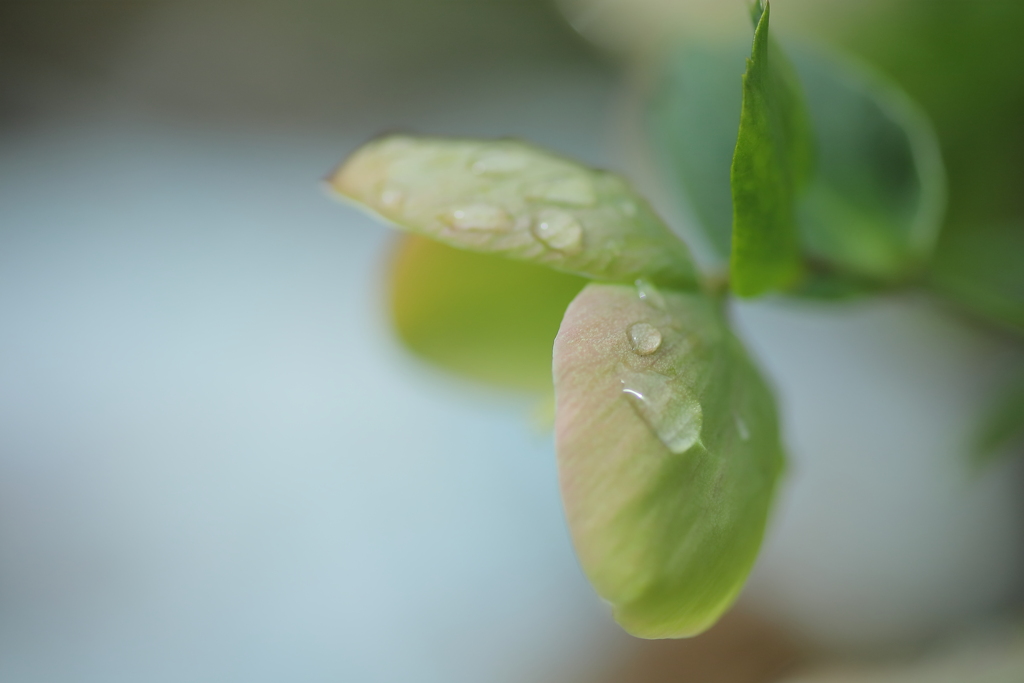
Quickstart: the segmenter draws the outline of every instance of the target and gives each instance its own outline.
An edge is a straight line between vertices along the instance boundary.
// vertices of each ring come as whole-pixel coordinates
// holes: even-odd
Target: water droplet
[[[576,253],[583,247],[583,226],[575,216],[568,212],[557,210],[544,210],[539,213],[531,229],[535,237],[550,248],[568,253]]]
[[[383,206],[390,208],[395,208],[401,205],[405,199],[405,194],[400,190],[393,188],[387,188],[380,194],[380,201]]]
[[[748,441],[750,438],[749,428],[743,419],[738,414],[734,414],[737,432],[739,434],[741,441]]]
[[[480,175],[499,175],[520,170],[527,166],[529,160],[526,154],[520,152],[491,150],[480,155],[472,166],[473,172]]]
[[[629,327],[627,334],[632,349],[637,355],[646,356],[653,354],[661,347],[662,341],[662,336],[660,331],[654,326],[648,323],[636,323]]]
[[[502,208],[486,204],[473,204],[454,209],[444,217],[445,222],[454,228],[461,230],[476,230],[494,232],[502,232],[511,229],[514,224],[511,216]]]
[[[629,200],[625,200],[619,203],[620,210],[624,215],[628,217],[632,217],[636,215],[637,211],[637,207],[635,203]]]
[[[642,279],[637,279],[635,283],[639,298],[645,303],[658,310],[664,310],[666,305],[663,297],[656,287],[651,283]]]
[[[623,391],[633,408],[671,452],[678,454],[686,452],[699,442],[703,423],[703,415],[700,403],[690,396],[669,377],[655,372],[628,373],[622,381]]]
[[[567,177],[532,187],[527,193],[530,198],[578,206],[592,206],[596,201],[596,194],[590,181],[583,177]]]

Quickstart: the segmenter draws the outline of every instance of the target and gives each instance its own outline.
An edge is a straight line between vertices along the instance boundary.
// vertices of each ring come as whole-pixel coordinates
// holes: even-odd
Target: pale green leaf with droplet
[[[810,126],[797,74],[785,56],[769,37],[770,5],[766,3],[762,13],[755,12],[756,28],[752,51],[743,80],[743,97],[737,141],[731,169],[733,219],[730,264],[730,283],[738,296],[753,297],[769,291],[789,289],[800,280],[802,267],[799,233],[796,220],[796,201],[812,170],[813,146]]]
[[[584,279],[538,266],[461,250],[415,235],[403,236],[388,267],[388,295],[391,318],[398,336],[406,347],[425,360],[464,377],[519,390],[551,393],[551,348],[566,308],[588,281]]]
[[[671,233],[646,202],[618,175],[589,168],[516,140],[475,140],[390,136],[373,141],[356,151],[327,182],[337,193],[399,227],[460,248],[538,264],[592,279],[627,282],[643,277],[663,285],[681,288],[696,288],[698,278],[687,247]]]
[[[581,565],[599,594],[613,605],[617,621],[630,633],[645,638],[690,637],[710,627],[737,597],[758,553],[776,483],[783,465],[776,410],[770,390],[727,325],[718,302],[704,295],[592,283],[570,305],[555,342],[556,437],[561,487],[570,530]]]

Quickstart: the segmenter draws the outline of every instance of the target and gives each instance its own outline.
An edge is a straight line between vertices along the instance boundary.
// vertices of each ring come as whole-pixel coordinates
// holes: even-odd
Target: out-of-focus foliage
[[[977,223],[969,221],[952,224],[943,236],[931,273],[930,280],[934,287],[983,317],[1024,335],[1024,217],[1007,222]]]
[[[978,462],[983,464],[1007,452],[1007,450],[1024,440],[1024,378],[1019,378],[1015,384],[1002,396],[996,402],[978,431],[975,446],[975,455]]]
[[[743,96],[737,140],[731,168],[733,217],[730,268],[730,281],[733,292],[740,296],[755,296],[771,290],[785,290],[794,285],[801,277],[801,257],[796,215],[797,199],[811,172],[813,154],[809,121],[796,71],[769,35],[770,5],[754,5],[755,34],[752,51],[743,80]]]
[[[697,274],[687,248],[674,236],[639,195],[620,176],[588,168],[515,140],[481,141],[393,136],[370,142],[355,153],[328,182],[338,193],[402,228],[431,237],[452,246],[539,264],[594,279],[629,283],[641,277],[666,286],[696,288]]]
[[[413,235],[401,238],[390,266],[389,277],[389,302],[396,331],[407,347],[420,356],[446,369],[471,378],[522,390],[551,392],[551,368],[552,345],[565,309],[586,283],[584,279],[539,266],[456,249],[432,240]]]
[[[937,139],[926,118],[901,90],[863,65],[855,65],[834,54],[797,45],[791,52],[802,85],[813,130],[814,167],[806,191],[799,196],[797,210],[801,248],[815,266],[798,291],[800,295],[833,297],[899,281],[918,271],[926,261],[941,223],[944,205],[945,181]],[[652,147],[710,243],[721,256],[729,252],[733,208],[729,188],[729,166],[734,147],[742,94],[737,75],[745,47],[733,39],[715,43],[685,40],[664,61],[647,111]]]
[[[927,118],[901,89],[863,64],[855,64],[838,55],[799,47],[792,52],[807,101],[815,135],[815,174],[799,206],[802,242],[810,257],[821,260],[835,269],[882,283],[898,282],[919,271],[930,258],[945,212],[946,179],[937,137]]]
[[[693,636],[710,626],[737,596],[756,557],[783,459],[773,396],[724,321],[719,303],[701,294],[660,292],[649,288],[591,284],[571,304],[555,343],[556,437],[564,504],[580,561],[598,592],[614,606],[618,623],[635,635],[651,638]]]
[[[690,40],[678,45],[659,68],[656,84],[647,107],[648,132],[653,142],[651,146],[672,184],[671,188],[683,199],[702,229],[701,233],[718,258],[727,262],[730,253],[733,216],[730,170],[736,146],[743,92],[739,85],[745,62],[751,51],[750,41],[744,38],[719,43]]]
[[[902,0],[874,5],[871,22],[820,22],[820,32],[853,50],[894,78],[927,112],[938,132],[949,178],[949,206],[947,219],[938,242],[930,279],[935,288],[992,321],[1024,334],[1024,125],[1024,83],[1019,66],[1024,60],[1024,2],[976,2],[968,0]]]

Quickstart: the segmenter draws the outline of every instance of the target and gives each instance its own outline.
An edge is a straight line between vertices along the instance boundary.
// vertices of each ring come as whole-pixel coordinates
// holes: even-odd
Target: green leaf
[[[850,281],[857,281],[857,291],[866,292],[911,276],[929,256],[942,219],[945,194],[945,177],[937,138],[929,122],[905,93],[875,72],[839,53],[797,46],[788,49],[800,77],[813,130],[816,165],[812,175],[796,206],[801,248],[813,266],[808,278],[792,295],[816,295],[822,288],[848,290]],[[654,95],[648,103],[648,133],[661,166],[680,193],[718,259],[727,258],[730,252],[733,211],[729,174],[736,143],[743,93],[736,82],[749,48],[744,42],[701,43],[690,40],[678,46],[661,67]]]
[[[1005,454],[1014,446],[1024,445],[1024,378],[1018,378],[1015,384],[999,398],[982,423],[975,440],[974,457],[976,462],[982,466]]]
[[[733,216],[730,276],[733,291],[739,296],[752,297],[773,290],[785,290],[796,284],[801,276],[801,257],[796,215],[796,200],[812,169],[813,151],[810,128],[796,71],[769,37],[770,5],[766,3],[757,21],[752,52],[743,79],[743,98],[737,142],[731,170]]]
[[[401,228],[428,236],[451,246],[548,266],[554,269],[594,279],[627,282],[640,278],[679,288],[696,288],[698,278],[687,248],[666,227],[647,204],[624,180],[614,174],[593,170],[518,141],[506,140],[486,141],[391,136],[371,142],[353,154],[328,182],[338,193]]]
[[[570,305],[555,342],[556,437],[561,485],[569,526],[582,567],[599,594],[613,605],[617,621],[629,632],[645,639],[694,636],[712,625],[736,598],[753,564],[761,542],[775,486],[784,464],[772,394],[726,324],[718,302],[702,294],[658,291],[642,283],[638,288],[590,283]]]
[[[588,281],[543,267],[460,250],[416,235],[402,237],[390,265],[388,293],[391,315],[398,336],[411,351],[430,362],[462,376],[515,389],[551,393],[551,348],[565,309]]]

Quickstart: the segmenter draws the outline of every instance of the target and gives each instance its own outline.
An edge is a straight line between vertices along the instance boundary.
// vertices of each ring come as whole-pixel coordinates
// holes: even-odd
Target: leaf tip
[[[750,9],[751,19],[756,31],[759,30],[762,19],[767,23],[770,12],[770,3],[766,0],[753,0],[750,5]]]

